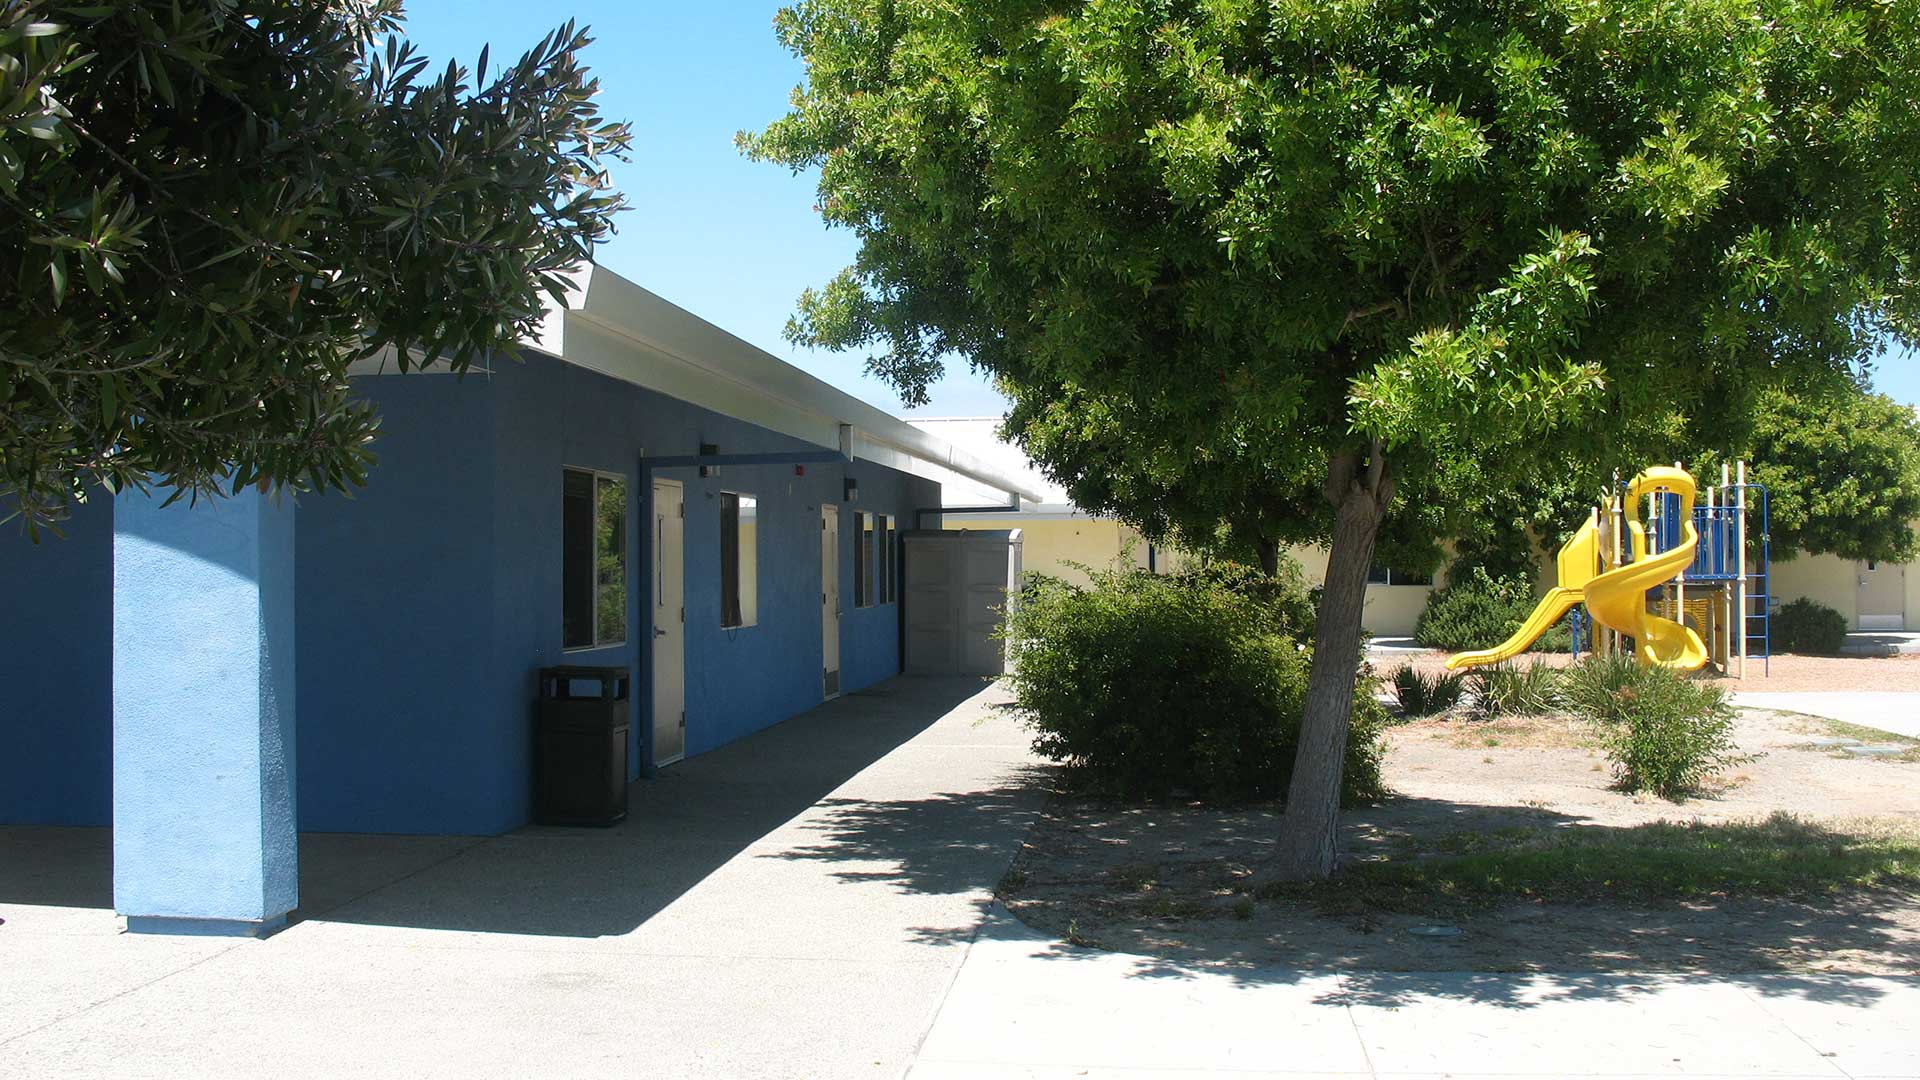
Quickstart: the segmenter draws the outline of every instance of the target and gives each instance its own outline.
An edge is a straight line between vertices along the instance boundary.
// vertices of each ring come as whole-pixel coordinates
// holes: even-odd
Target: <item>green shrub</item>
[[[1172,576],[1186,584],[1222,588],[1249,601],[1259,609],[1264,625],[1302,641],[1312,641],[1316,618],[1317,592],[1307,581],[1301,563],[1282,552],[1273,575],[1266,574],[1259,567],[1223,560],[1205,560]]]
[[[1036,732],[1036,751],[1067,766],[1070,779],[1095,796],[1123,799],[1161,798],[1182,791],[1217,802],[1282,796],[1292,770],[1311,654],[1293,623],[1300,606],[1272,593],[1283,584],[1244,589],[1215,571],[1169,576],[1117,570],[1096,571],[1086,588],[1033,574],[1007,626],[1016,707]],[[1380,734],[1388,715],[1371,694],[1370,681],[1357,692],[1347,753],[1343,797],[1350,805],[1379,797]]]
[[[1662,666],[1641,667],[1628,657],[1593,657],[1576,666],[1565,681],[1564,690],[1569,706],[1597,724],[1621,788],[1631,792],[1647,791],[1675,800],[1697,789],[1703,779],[1739,760],[1733,739],[1734,711],[1721,689]]]
[[[1636,683],[1640,670],[1638,664],[1629,654],[1610,655],[1592,654],[1563,670],[1560,687],[1562,702],[1570,711],[1585,718],[1600,721],[1612,716],[1618,694]]]
[[[1432,592],[1416,624],[1414,639],[1423,646],[1452,652],[1488,648],[1498,645],[1518,630],[1532,611],[1536,603],[1530,578],[1525,573],[1494,577],[1482,566],[1474,565],[1459,569],[1446,585]],[[1532,648],[1539,651],[1565,651],[1570,647],[1571,639],[1567,621],[1562,621],[1538,639]]]
[[[1386,751],[1383,732],[1393,719],[1373,692],[1372,681],[1369,677],[1357,688],[1343,764],[1341,803],[1347,807],[1371,805],[1384,799],[1388,793],[1384,781],[1382,767]],[[1289,750],[1287,774],[1290,779],[1292,756]]]
[[[1464,674],[1448,672],[1426,676],[1409,664],[1402,664],[1388,678],[1405,717],[1422,717],[1446,711],[1458,704],[1464,685]]]
[[[1806,598],[1800,598],[1783,605],[1772,619],[1771,644],[1777,651],[1817,655],[1836,655],[1842,650],[1848,630],[1846,617],[1836,610]]]
[[[1552,711],[1561,705],[1560,672],[1549,665],[1536,662],[1523,669],[1505,664],[1475,669],[1470,680],[1474,710],[1483,720],[1505,715],[1538,715]]]

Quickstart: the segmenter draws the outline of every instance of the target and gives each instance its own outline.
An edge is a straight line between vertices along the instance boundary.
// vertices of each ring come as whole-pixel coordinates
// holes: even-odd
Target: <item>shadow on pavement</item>
[[[906,893],[927,894],[991,893],[1019,850],[1008,838],[1021,836],[1038,818],[1053,777],[1050,768],[1027,765],[1012,772],[1005,781],[986,790],[963,793],[937,793],[923,797],[891,800],[829,799],[821,803],[824,813],[803,827],[812,838],[761,857],[846,865],[831,871],[834,878],[851,883],[881,883]],[[960,929],[919,928],[918,938],[924,944],[946,943],[972,936],[973,926]],[[983,911],[992,900],[980,900]]]
[[[844,697],[715,751],[684,761],[631,786],[629,819],[609,829],[528,827],[497,838],[303,833],[300,838],[301,905],[294,918],[388,926],[575,937],[628,934],[720,867],[985,690],[982,680],[899,677]],[[112,908],[111,833],[105,829],[0,826],[0,905]],[[931,851],[970,855],[972,814],[959,805],[902,828]],[[915,871],[929,888],[956,883],[967,872],[939,868],[931,857]],[[833,815],[859,814],[857,802],[835,804]],[[831,835],[815,847],[822,858],[836,841]],[[990,815],[995,794],[972,809]]]
[[[1280,822],[1276,808],[1105,807],[1061,797],[1052,804],[1019,861],[1020,882],[1006,900],[1013,915],[1050,942],[1035,942],[1032,955],[1044,959],[1085,959],[1088,945],[1126,957],[1130,977],[1168,980],[1222,975],[1246,985],[1293,984],[1340,974],[1341,989],[1328,1002],[1396,1007],[1451,997],[1524,1010],[1558,1001],[1634,998],[1650,983],[1712,983],[1737,978],[1753,992],[1845,1004],[1869,1004],[1886,992],[1861,970],[1920,975],[1920,897],[1895,888],[1849,888],[1774,897],[1709,894],[1681,902],[1608,899],[1607,860],[1591,863],[1592,890],[1573,900],[1549,887],[1528,899],[1526,861],[1465,861],[1461,872],[1421,872],[1444,865],[1444,857],[1408,850],[1406,827],[1416,820],[1424,838],[1456,837],[1467,853],[1497,852],[1529,832],[1572,843],[1610,845],[1637,840],[1631,827],[1605,825],[1544,809],[1403,798],[1347,817],[1342,849],[1358,862],[1331,884],[1243,904],[1244,888],[1273,846]],[[1842,834],[1811,822],[1680,828],[1674,858],[1710,863],[1732,881],[1752,860],[1822,858],[1849,876],[1862,873]],[[1512,901],[1477,905],[1462,887],[1475,874],[1507,875]],[[1413,874],[1373,875],[1368,859],[1393,859]],[[1414,894],[1424,886],[1437,904],[1394,902],[1388,890]],[[1414,931],[1438,926],[1459,931],[1457,936],[1429,937]]]

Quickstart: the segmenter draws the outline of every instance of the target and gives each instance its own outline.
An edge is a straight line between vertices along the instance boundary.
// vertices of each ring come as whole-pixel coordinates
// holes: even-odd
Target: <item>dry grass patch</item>
[[[1423,720],[1407,725],[1408,730],[1460,749],[1480,749],[1496,747],[1519,748],[1588,749],[1600,747],[1590,723],[1565,714],[1554,713],[1538,715],[1509,715],[1487,720],[1478,720],[1459,714]]]
[[[1742,761],[1684,804],[1619,792],[1580,723],[1560,716],[1415,721],[1392,730],[1385,770],[1395,795],[1382,805],[1342,815],[1343,868],[1330,883],[1283,886],[1258,884],[1281,824],[1273,804],[1222,808],[1183,802],[1121,808],[1067,796],[1056,797],[1000,891],[1013,913],[1040,929],[1109,948],[1208,966],[1263,964],[1386,970],[1842,971],[1920,974],[1920,762],[1894,760],[1881,769],[1800,750],[1810,739],[1804,718],[1750,709],[1737,719]],[[1460,930],[1439,940],[1413,931],[1438,923]]]

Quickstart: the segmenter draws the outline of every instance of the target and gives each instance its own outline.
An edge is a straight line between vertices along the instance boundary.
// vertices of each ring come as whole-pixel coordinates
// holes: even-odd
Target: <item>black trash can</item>
[[[535,820],[541,824],[610,826],[626,818],[630,682],[628,668],[564,666],[540,669],[537,707],[534,806]]]

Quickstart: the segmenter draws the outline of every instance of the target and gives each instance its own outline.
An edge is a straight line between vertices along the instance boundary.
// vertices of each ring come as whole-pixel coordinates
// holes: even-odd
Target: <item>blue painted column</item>
[[[134,932],[263,935],[279,928],[298,901],[294,788],[294,508],[290,497],[274,501],[250,488],[235,497],[161,506],[164,496],[128,492],[116,499],[114,553],[113,714],[113,822],[115,906]]]

